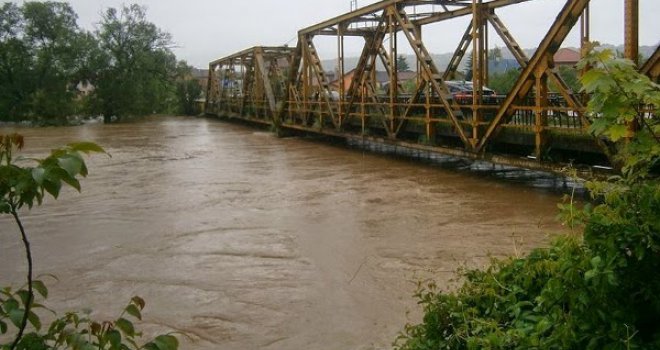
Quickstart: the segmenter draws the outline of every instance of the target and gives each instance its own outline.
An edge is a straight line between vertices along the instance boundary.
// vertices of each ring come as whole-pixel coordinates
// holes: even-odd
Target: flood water
[[[557,194],[518,184],[298,138],[279,139],[270,133],[210,119],[171,117],[154,117],[135,123],[112,125],[96,124],[63,128],[2,128],[1,133],[17,130],[26,135],[26,155],[43,155],[52,148],[75,140],[91,140],[103,146],[113,157],[96,155],[89,159],[90,176],[82,181],[82,194],[67,189],[57,201],[49,199],[43,206],[24,213],[25,225],[33,244],[36,274],[55,274],[60,281],[47,279],[51,294],[46,304],[59,311],[92,308],[94,318],[115,318],[132,295],[141,295],[147,302],[142,327],[149,333],[175,330],[187,333],[191,339],[184,339],[181,349],[388,349],[406,322],[419,322],[420,312],[412,296],[420,279],[433,278],[443,287],[449,287],[456,268],[484,266],[492,256],[515,255],[548,242],[548,236],[562,229],[555,221]],[[0,285],[19,284],[26,270],[18,231],[8,217],[0,218]]]

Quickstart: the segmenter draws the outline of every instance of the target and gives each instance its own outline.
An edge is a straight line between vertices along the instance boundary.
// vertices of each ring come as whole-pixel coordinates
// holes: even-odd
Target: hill
[[[512,54],[506,48],[502,48],[502,59],[497,62],[491,61],[489,64],[489,69],[491,73],[501,72],[513,68],[520,67]],[[453,53],[443,53],[441,54],[432,54],[433,59],[440,70],[444,70],[451,60]],[[345,57],[345,71],[348,72],[356,67],[360,57]],[[639,52],[645,60],[655,52],[656,46],[640,46]],[[337,59],[321,60],[325,70],[330,71],[336,70],[337,64]],[[414,69],[416,59],[415,55],[405,55],[408,64]],[[623,45],[617,45],[619,46],[605,44],[603,47],[610,48],[620,52],[624,51]],[[536,50],[536,48],[524,50],[528,57],[532,56]],[[378,61],[377,70],[383,70],[384,68]],[[465,57],[460,68],[462,70],[465,65]],[[568,47],[576,50],[580,50],[578,48]]]

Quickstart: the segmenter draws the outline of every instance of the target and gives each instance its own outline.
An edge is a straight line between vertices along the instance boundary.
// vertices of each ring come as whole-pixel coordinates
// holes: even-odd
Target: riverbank
[[[99,116],[97,117],[69,116],[71,117],[53,118],[34,118],[11,121],[0,121],[0,128],[21,127],[19,128],[42,127],[52,127],[75,126],[86,124],[103,123],[103,117]]]

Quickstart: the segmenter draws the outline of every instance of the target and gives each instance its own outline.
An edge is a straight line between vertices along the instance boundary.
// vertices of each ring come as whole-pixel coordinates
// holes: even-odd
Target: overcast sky
[[[177,46],[175,52],[178,57],[197,67],[206,67],[208,62],[246,48],[259,45],[274,46],[287,44],[294,46],[297,30],[350,11],[350,0],[136,0],[133,2],[146,6],[148,19],[163,29],[171,33]],[[525,3],[498,10],[499,15],[521,45],[525,48],[536,47],[566,0],[533,0]],[[623,44],[623,12],[624,0],[593,0],[592,7],[592,39],[604,43]],[[432,53],[453,52],[466,27],[467,18],[424,27],[424,42]],[[660,41],[660,0],[640,0],[640,45],[657,45]],[[106,7],[119,7],[132,2],[128,0],[68,0],[79,16],[79,25],[92,30],[99,19],[99,15]],[[324,59],[332,59],[336,52],[334,40],[322,39],[316,44]],[[356,56],[360,54],[361,42],[353,40],[347,43],[346,56]],[[568,38],[565,46],[578,46],[578,36],[577,28]],[[360,7],[377,2],[373,0],[357,0]],[[491,46],[503,46],[502,42],[491,38]],[[401,47],[401,53],[413,53],[409,48]],[[497,34],[492,30],[491,37]]]

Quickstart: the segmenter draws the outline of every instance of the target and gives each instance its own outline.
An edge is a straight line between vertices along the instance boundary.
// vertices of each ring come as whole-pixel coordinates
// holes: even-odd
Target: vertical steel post
[[[396,111],[397,87],[398,84],[397,79],[397,73],[398,67],[397,62],[398,58],[397,53],[397,30],[396,28],[397,24],[391,12],[388,17],[389,45],[389,74],[390,72],[389,81],[389,102],[388,131],[388,135],[391,139],[395,137],[395,128],[394,123]],[[376,71],[375,66],[373,71]]]
[[[422,77],[422,68],[419,60],[415,60],[416,62],[416,86],[419,86],[422,82],[423,78]],[[419,34],[419,40],[423,40],[422,33],[422,26],[418,24],[416,24],[416,29]]]
[[[639,47],[639,0],[625,0],[625,58],[629,59],[638,65]]]
[[[482,64],[483,62],[482,86],[486,86],[489,85],[489,41],[488,22],[482,6],[479,12],[480,12],[480,20],[483,26],[482,30],[483,44],[482,42],[483,50],[483,57]]]
[[[548,78],[545,67],[535,70],[535,123],[534,127],[535,137],[535,150],[534,154],[539,163],[542,159],[543,153],[545,149],[546,141],[548,95]]]
[[[426,139],[429,145],[435,145],[437,140],[436,139],[436,127],[435,123],[431,120],[430,105],[431,101],[430,99],[432,91],[429,87],[428,82],[423,78],[422,62],[418,59],[416,59],[417,67],[418,67],[417,78],[418,79],[417,86],[420,86],[420,84],[424,84],[425,106],[425,125]],[[418,36],[419,41],[421,42],[423,38],[423,27],[420,25],[416,25]],[[406,115],[402,116],[406,118]]]
[[[581,16],[580,21],[580,35],[581,41],[580,39],[581,49],[581,56],[584,56],[587,45],[590,41],[590,5],[587,5]]]
[[[484,62],[487,55],[484,51],[488,49],[484,45],[485,38],[482,5],[482,0],[472,0],[473,21],[472,26],[472,39],[473,43],[472,58],[472,104],[471,108],[472,116],[471,120],[472,132],[471,142],[474,149],[480,137],[479,129],[482,118],[481,117],[482,112],[480,105],[482,104],[483,98],[484,72],[488,61]]]
[[[637,67],[639,63],[639,0],[625,0],[625,48],[624,53],[625,57],[633,62]],[[639,126],[636,120],[634,120],[628,123],[628,133],[627,138],[631,138],[637,130]]]
[[[338,104],[338,130],[343,125],[344,121],[348,117],[345,113],[343,104],[345,95],[344,76],[344,33],[346,26],[343,22],[338,25],[338,34],[337,38],[338,52],[338,68],[337,75],[336,79],[338,84],[338,88],[339,98],[337,102]]]
[[[212,83],[214,78],[214,74],[213,72],[214,68],[213,64],[209,64],[208,74],[207,81],[206,96],[203,113],[207,115],[210,111],[210,107],[209,109],[211,95],[212,87]]]
[[[309,65],[308,52],[307,54],[308,47],[305,43],[306,43],[306,38],[302,36],[299,39],[303,44],[301,48],[302,66],[302,104],[303,108],[302,115],[304,126],[308,126],[309,106],[310,89],[309,86],[309,69],[310,69]]]

